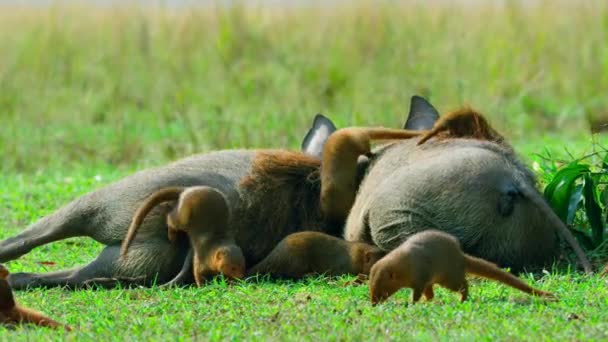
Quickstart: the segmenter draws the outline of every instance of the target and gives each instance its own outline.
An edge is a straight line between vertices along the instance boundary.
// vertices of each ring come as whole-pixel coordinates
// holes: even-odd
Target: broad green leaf
[[[604,171],[608,171],[608,154],[607,152],[603,159],[602,164],[602,168]]]
[[[602,203],[604,207],[608,209],[608,186],[606,186],[602,192],[601,195],[601,203]]]
[[[585,174],[584,179],[584,188],[585,208],[587,216],[592,232],[592,241],[595,247],[599,245],[604,239],[604,227],[601,208],[598,202],[596,184],[590,174]]]
[[[560,184],[560,182],[567,178],[571,177],[573,175],[578,175],[582,172],[588,172],[590,168],[586,165],[582,165],[577,163],[572,163],[559,170],[553,177],[551,182],[546,186],[544,193],[546,199],[548,200],[552,197],[555,190]]]
[[[580,164],[572,163],[558,171],[551,182],[545,189],[545,197],[560,218],[565,222],[567,222],[569,206],[576,180],[581,177],[586,173],[590,172],[589,166]]]
[[[567,216],[566,225],[570,225],[574,222],[575,214],[579,207],[579,205],[583,199],[583,195],[582,195],[584,183],[584,177],[583,180],[583,184],[579,184],[575,186],[570,198],[567,211]]]

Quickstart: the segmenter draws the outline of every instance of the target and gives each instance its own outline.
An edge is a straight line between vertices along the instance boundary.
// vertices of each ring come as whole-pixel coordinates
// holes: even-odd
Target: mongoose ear
[[[410,109],[407,120],[404,126],[404,129],[415,130],[427,130],[431,129],[439,117],[439,113],[432,104],[422,97],[417,95],[413,95],[411,99],[410,105]]]
[[[184,226],[188,225],[190,218],[192,209],[190,205],[185,203],[183,198],[181,195],[176,208],[177,209],[173,209],[177,212],[172,218],[174,222],[172,223],[178,225],[183,229]]]
[[[225,258],[226,256],[226,252],[222,249],[220,249],[216,251],[214,257],[215,262],[218,263],[222,262]]]
[[[302,142],[301,147],[302,151],[310,155],[321,158],[323,148],[328,138],[337,129],[330,119],[321,114],[317,114],[314,118],[312,126],[307,133]]]
[[[8,269],[2,264],[0,264],[0,279],[4,280],[8,278],[9,273]]]

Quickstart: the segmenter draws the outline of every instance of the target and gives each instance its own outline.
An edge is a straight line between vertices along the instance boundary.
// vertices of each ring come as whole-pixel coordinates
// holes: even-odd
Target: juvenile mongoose
[[[318,232],[305,231],[288,235],[277,245],[267,257],[248,271],[248,275],[263,274],[269,274],[275,277],[297,279],[309,274],[341,275],[346,274],[368,274],[373,264],[385,255],[383,251],[372,245],[359,242],[348,242],[342,239]]]
[[[43,315],[43,314],[28,308],[21,306],[15,301],[11,287],[7,280],[9,272],[4,265],[0,264],[0,324],[32,324],[46,327],[57,328],[63,328],[68,331],[72,329],[68,326],[57,322],[50,318]]]
[[[206,186],[195,186],[191,187],[170,187],[161,189],[149,196],[136,211],[121,250],[123,257],[127,256],[128,249],[146,215],[158,204],[168,201],[177,201],[172,211],[167,214],[168,238],[174,242],[177,232],[182,231],[188,233],[193,251],[193,272],[196,283],[200,286],[204,278],[211,275],[220,273],[227,277],[239,279],[245,276],[245,259],[241,250],[235,243],[229,231],[230,209],[224,195],[216,189]]]
[[[360,156],[365,156],[371,153],[373,140],[401,140],[421,136],[425,131],[418,131],[402,129],[394,129],[379,127],[351,127],[337,130],[330,135],[323,148],[322,161],[320,205],[327,220],[331,222],[344,222],[354,202],[358,186],[357,181],[359,177],[358,162]]]
[[[413,235],[397,248],[389,253],[372,267],[370,275],[369,288],[371,301],[374,305],[385,300],[400,289],[406,287],[413,289],[413,303],[417,302],[423,293],[428,301],[434,297],[433,285],[438,284],[453,291],[461,292],[461,301],[466,300],[468,295],[468,286],[464,273],[471,273],[506,284],[527,293],[538,296],[554,298],[553,294],[532,288],[520,279],[502,270],[490,262],[463,253],[456,238],[446,233],[435,230],[427,230]]]

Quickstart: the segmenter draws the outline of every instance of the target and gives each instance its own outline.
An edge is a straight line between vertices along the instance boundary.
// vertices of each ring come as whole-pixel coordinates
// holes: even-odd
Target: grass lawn
[[[204,288],[168,289],[89,290],[71,291],[59,289],[24,291],[16,292],[17,298],[25,305],[38,309],[77,328],[68,334],[30,327],[10,331],[0,327],[0,340],[23,341],[69,338],[74,340],[207,339],[298,339],[323,340],[384,338],[395,339],[413,338],[424,340],[524,340],[600,340],[608,338],[608,278],[596,275],[590,277],[561,268],[543,276],[525,275],[525,280],[541,289],[552,291],[562,300],[554,303],[530,297],[513,289],[488,281],[472,280],[470,300],[462,305],[457,295],[438,289],[434,302],[409,305],[411,290],[402,290],[386,303],[373,308],[369,302],[367,286],[343,287],[348,277],[340,279],[308,279],[298,282],[283,282],[253,281],[229,286],[219,278]],[[91,170],[79,169],[52,174],[0,176],[1,199],[6,208],[0,212],[0,239],[13,235],[30,222],[79,195],[127,174],[110,169]],[[98,254],[102,246],[89,239],[77,238],[58,242],[40,247],[18,260],[6,263],[12,272],[27,271],[43,272],[61,269],[88,262]]]
[[[484,112],[495,126],[508,137],[529,164],[543,166],[557,160],[581,156],[608,146],[607,134],[590,136],[589,125],[608,118],[608,46],[604,37],[608,29],[608,5],[598,1],[541,3],[537,8],[513,1],[502,7],[490,4],[456,8],[431,2],[426,5],[405,4],[372,6],[363,1],[339,10],[332,7],[293,9],[246,7],[189,10],[111,6],[94,11],[78,6],[24,7],[0,7],[0,240],[13,235],[34,221],[81,195],[143,168],[158,165],[197,152],[236,147],[298,147],[315,112],[328,114],[339,126],[360,125],[402,126],[411,94],[429,96],[442,112],[468,103]],[[434,302],[409,305],[410,290],[403,290],[381,306],[370,307],[366,286],[343,287],[347,279],[308,279],[298,282],[248,282],[229,286],[220,280],[204,288],[65,291],[58,289],[16,292],[18,300],[77,328],[70,334],[34,328],[0,329],[0,341],[24,341],[68,338],[72,340],[184,340],[231,339],[366,340],[370,339],[473,340],[608,340],[608,279],[558,268],[542,276],[523,275],[528,282],[558,295],[560,302],[545,302],[492,282],[472,280],[470,301],[460,304],[456,295],[440,289]],[[11,271],[46,272],[86,263],[96,256],[103,246],[85,238],[66,240],[41,247],[7,265]]]

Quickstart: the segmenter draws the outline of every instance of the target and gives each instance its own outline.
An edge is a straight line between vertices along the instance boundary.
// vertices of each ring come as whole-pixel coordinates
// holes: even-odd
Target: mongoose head
[[[381,259],[386,253],[377,247],[365,245],[365,246],[358,247],[358,258],[359,258],[358,262],[361,266],[360,273],[365,274],[369,274],[371,269],[375,263]]]
[[[245,259],[241,249],[237,246],[233,244],[229,245],[223,246],[216,250],[213,257],[213,268],[215,272],[223,274],[226,277],[232,279],[242,279],[245,275]]]
[[[406,287],[413,282],[412,273],[408,264],[406,258],[401,258],[395,257],[395,253],[381,259],[373,265],[370,272],[369,287],[372,306],[382,302],[388,298],[393,294],[402,288]]]
[[[207,257],[201,256],[195,252],[193,269],[195,281],[198,286],[201,286],[204,279],[207,275],[214,275],[221,274],[230,279],[241,279],[245,277],[246,266],[244,256],[241,249],[237,246],[233,244],[226,244],[212,249],[211,253]]]

